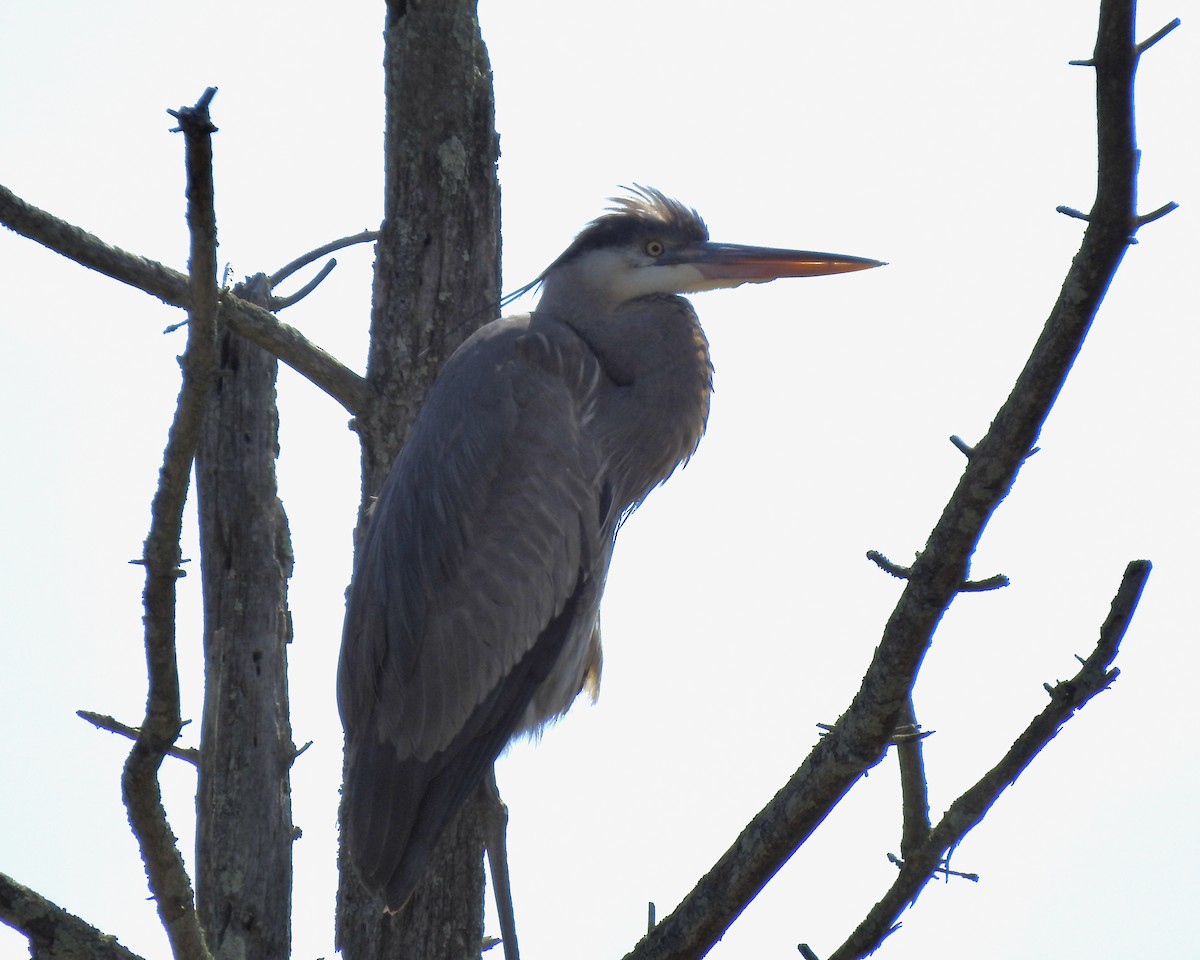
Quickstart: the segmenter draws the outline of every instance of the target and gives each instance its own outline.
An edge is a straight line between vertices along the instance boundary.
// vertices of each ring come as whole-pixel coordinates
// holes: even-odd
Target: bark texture
[[[289,957],[293,844],[289,772],[294,755],[289,716],[286,652],[291,632],[286,593],[293,562],[286,518],[277,494],[275,462],[279,450],[275,388],[278,363],[274,356],[225,329],[219,337],[218,376],[209,405],[196,460],[204,604],[205,700],[202,724],[197,801],[197,906],[210,950],[216,960],[272,960]]]
[[[475,0],[388,3],[385,33],[386,150],[385,169],[385,217],[377,248],[371,338],[367,380],[373,398],[355,420],[362,445],[363,495],[359,531],[371,498],[378,492],[416,414],[445,359],[472,330],[497,316],[499,292],[499,189],[495,171],[498,154],[490,65],[480,34]],[[471,802],[444,835],[428,875],[408,906],[396,916],[385,917],[381,900],[364,890],[341,852],[337,943],[347,960],[380,960],[394,957],[454,960],[479,957],[483,902],[482,832],[477,804]]]

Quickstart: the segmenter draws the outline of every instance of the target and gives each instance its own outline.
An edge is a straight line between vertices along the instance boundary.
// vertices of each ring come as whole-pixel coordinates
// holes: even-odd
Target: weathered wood
[[[278,361],[264,350],[226,329],[220,334],[218,378],[209,405],[196,461],[204,606],[205,693],[197,795],[197,905],[210,949],[216,960],[274,960],[289,957],[293,835],[289,772],[294,753],[289,716],[286,653],[291,634],[286,589],[293,565],[287,521],[277,494],[275,463],[278,452],[278,420],[275,391]]]
[[[473,329],[497,316],[499,291],[499,191],[496,175],[498,152],[490,67],[479,29],[475,0],[441,0],[437,3],[397,2],[388,5],[385,33],[386,151],[385,170],[385,218],[377,248],[371,339],[367,378],[376,400],[355,419],[362,444],[363,496],[359,530],[371,497],[377,493],[416,413],[447,356]],[[429,874],[407,908],[394,918],[384,918],[381,900],[366,894],[342,854],[338,915],[338,944],[347,960],[374,960],[393,957],[462,960],[479,957],[483,901],[482,836],[476,804],[469,804],[444,837]]]

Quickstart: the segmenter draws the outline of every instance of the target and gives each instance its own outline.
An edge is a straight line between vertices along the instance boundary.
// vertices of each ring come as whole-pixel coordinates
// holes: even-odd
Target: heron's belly
[[[515,732],[513,737],[537,732],[539,728],[566,713],[580,693],[586,691],[594,703],[598,695],[602,658],[598,612],[594,609],[589,618],[583,621],[587,629],[574,628],[554,669],[537,689]]]

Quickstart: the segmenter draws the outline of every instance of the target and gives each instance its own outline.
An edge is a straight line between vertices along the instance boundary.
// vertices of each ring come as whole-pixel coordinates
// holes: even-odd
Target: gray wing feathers
[[[480,703],[529,650],[575,589],[582,557],[602,554],[596,527],[599,463],[581,431],[582,416],[569,384],[553,372],[529,366],[517,346],[519,332],[502,330],[452,360],[439,380],[387,482],[362,549],[352,591],[344,643],[357,648],[350,664],[343,657],[338,693],[350,736],[377,736],[393,745],[398,756],[424,760],[446,747]]]
[[[490,324],[470,339],[450,361],[435,385],[381,493],[359,555],[347,612],[338,682],[338,699],[348,742],[344,818],[352,858],[365,882],[382,891],[391,909],[400,908],[416,885],[441,830],[515,732],[564,710],[599,665],[590,641],[614,532],[601,521],[602,466],[585,426],[599,375],[594,358],[564,330],[559,341],[530,331],[527,318]]]

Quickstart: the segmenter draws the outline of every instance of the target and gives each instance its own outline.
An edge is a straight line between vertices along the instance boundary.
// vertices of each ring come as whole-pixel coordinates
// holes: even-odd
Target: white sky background
[[[798,2],[565,4],[483,0],[501,136],[506,289],[537,274],[624,182],[651,183],[699,208],[717,240],[832,250],[891,261],[870,274],[771,284],[697,297],[717,370],[713,415],[699,453],[623,530],[605,600],[606,666],[604,695],[501,763],[520,930],[526,959],[621,957],[643,931],[649,899],[664,917],[799,763],[817,734],[847,706],[901,587],[863,559],[871,547],[905,563],[921,548],[964,464],[947,436],[977,440],[1006,395],[1055,297],[1084,226],[1053,212],[1060,202],[1087,210],[1094,195],[1093,74],[1065,62],[1092,52],[1094,1],[992,5]],[[998,757],[1092,645],[1127,560],[1148,557],[1156,566],[1119,660],[1121,680],[1076,717],[957,852],[954,865],[983,879],[929,887],[881,957],[1193,957],[1200,854],[1195,763],[1197,402],[1196,32],[1187,22],[1142,62],[1138,91],[1142,208],[1177,199],[1183,209],[1144,230],[1129,254],[1039,445],[981,542],[974,575],[1009,574],[1007,591],[959,598],[943,622],[917,689],[935,817]],[[118,794],[127,743],[75,718],[80,707],[139,722],[145,701],[138,556],[175,393],[184,334],[161,335],[182,314],[7,232],[0,233],[0,421],[6,457],[0,490],[0,868],[152,958],[167,955]],[[239,276],[276,267],[326,240],[377,225],[381,215],[382,4],[242,3],[83,3],[10,0],[0,8],[0,181],[21,196],[130,250],[185,267],[182,143],[165,112],[213,85],[220,258]],[[294,768],[296,958],[332,955],[335,825],[341,742],[333,682],[359,482],[357,444],[343,410],[286,369],[280,376],[281,486],[296,549],[291,687],[295,742],[316,741]],[[792,958],[800,940],[827,956],[891,882],[900,823],[896,769],[891,757],[872,772],[732,928],[713,958]],[[366,351],[371,252],[348,250],[323,288],[283,317],[358,370]],[[182,581],[180,618],[187,743],[195,743],[200,712],[199,576]],[[164,775],[173,826],[191,857],[194,776],[171,761]],[[1142,4],[1140,37],[1187,10],[1156,0]],[[26,957],[24,939],[0,929],[0,959]],[[185,555],[199,553],[189,514]]]

